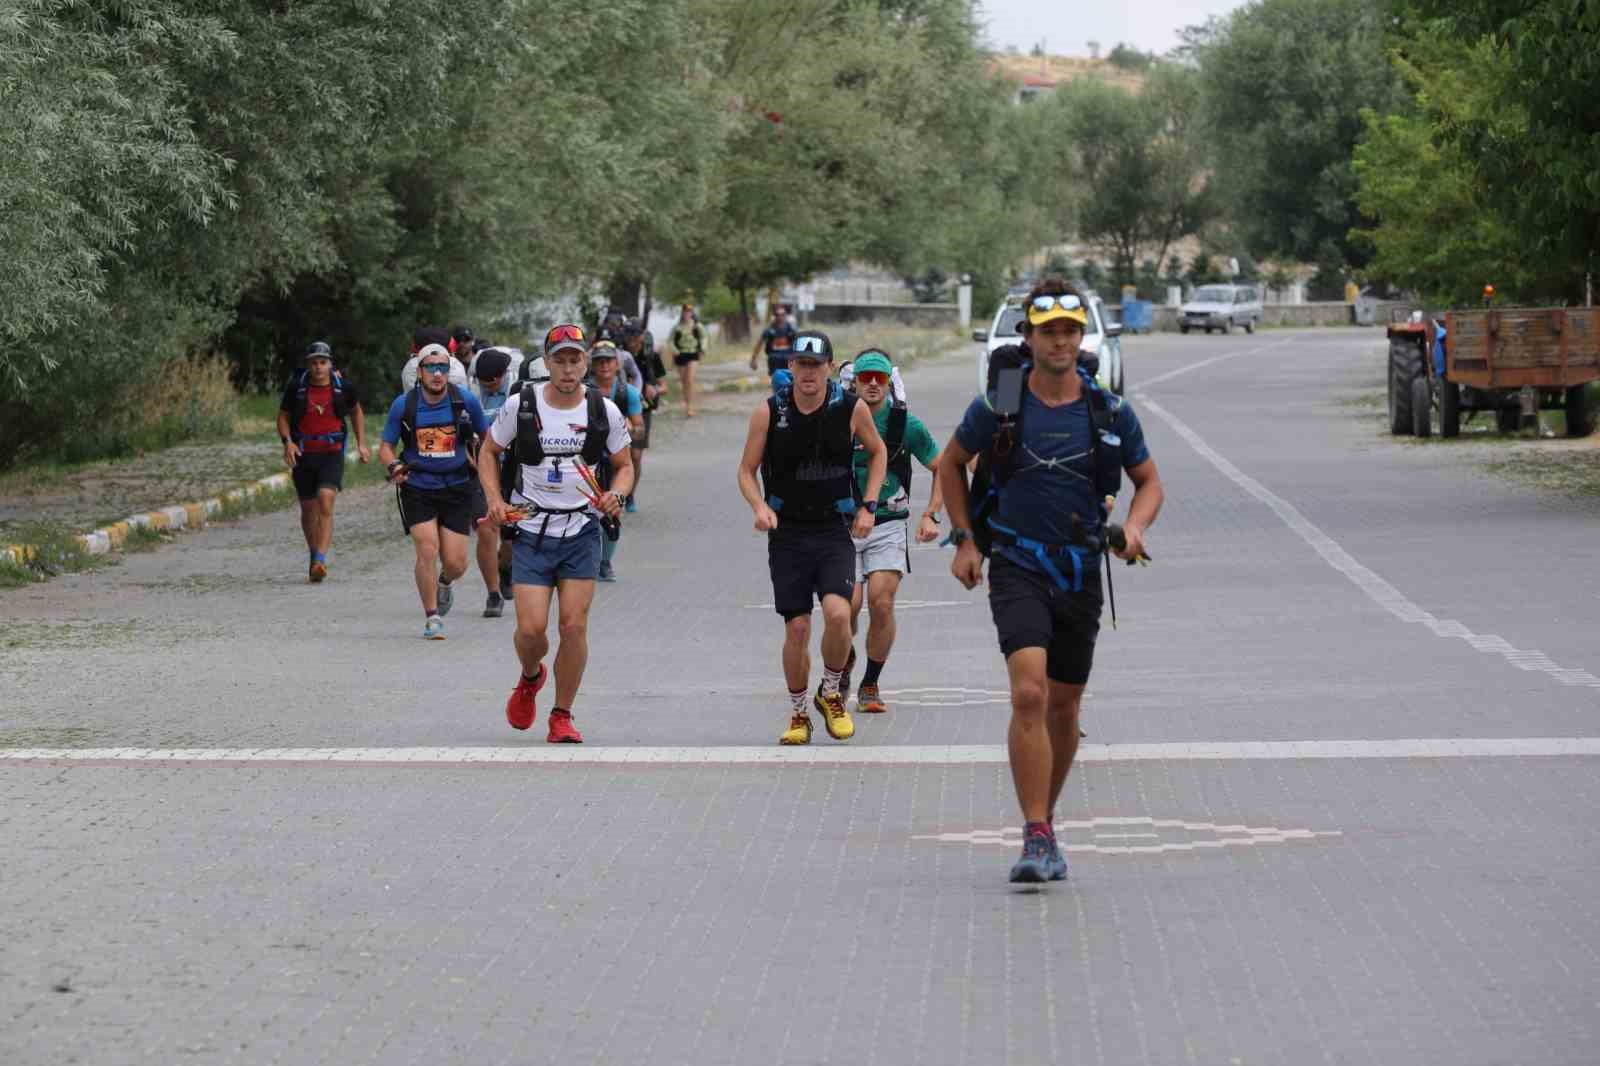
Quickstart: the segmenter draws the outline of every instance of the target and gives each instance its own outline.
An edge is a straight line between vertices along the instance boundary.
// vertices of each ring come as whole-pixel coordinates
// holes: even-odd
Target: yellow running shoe
[[[780,745],[805,745],[810,743],[813,728],[808,714],[801,712],[792,717],[790,726],[780,737]]]
[[[836,693],[829,696],[818,694],[814,697],[814,704],[822,714],[825,727],[831,737],[837,740],[848,740],[855,734],[853,721],[846,707],[842,696]]]

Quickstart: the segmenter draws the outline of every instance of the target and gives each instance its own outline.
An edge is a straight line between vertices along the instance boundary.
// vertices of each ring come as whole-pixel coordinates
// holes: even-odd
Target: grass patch
[[[63,574],[90,571],[109,564],[107,557],[91,555],[83,548],[72,531],[50,523],[30,523],[18,527],[8,535],[9,542],[30,551],[29,557],[20,565],[8,560],[0,561],[0,587],[16,588]]]
[[[149,526],[130,527],[121,550],[130,553],[139,553],[151,551],[173,539],[171,533]]]
[[[1577,498],[1600,498],[1600,450],[1540,450],[1521,449],[1512,456],[1485,464],[1487,471],[1528,486]]]

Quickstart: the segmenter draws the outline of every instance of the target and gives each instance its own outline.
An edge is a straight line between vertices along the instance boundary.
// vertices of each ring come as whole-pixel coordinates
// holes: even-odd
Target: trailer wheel
[[[1440,435],[1446,438],[1453,438],[1459,435],[1461,426],[1460,405],[1460,385],[1449,381],[1440,381]]]
[[[1515,407],[1508,407],[1503,405],[1495,409],[1496,427],[1500,433],[1516,433],[1520,427],[1520,410]]]
[[[1180,324],[1179,329],[1181,334],[1186,335],[1189,333],[1190,327],[1186,324]]]
[[[1421,347],[1415,343],[1399,338],[1390,340],[1388,394],[1390,430],[1393,435],[1406,435],[1413,432],[1412,382],[1423,374]]]
[[[1567,428],[1566,432],[1569,437],[1585,437],[1594,431],[1594,416],[1589,407],[1585,386],[1581,385],[1566,389],[1565,406]]]
[[[1410,385],[1412,424],[1414,435],[1420,438],[1430,437],[1432,432],[1431,418],[1432,412],[1432,404],[1428,379],[1424,375],[1413,379]]]

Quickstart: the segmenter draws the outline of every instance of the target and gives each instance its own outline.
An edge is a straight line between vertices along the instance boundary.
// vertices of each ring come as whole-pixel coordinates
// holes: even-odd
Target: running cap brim
[[[1075,322],[1086,329],[1087,323],[1087,317],[1085,312],[1081,307],[1073,310],[1068,310],[1056,305],[1045,311],[1041,312],[1029,306],[1027,320],[1031,326],[1037,327],[1059,319],[1064,319]]]

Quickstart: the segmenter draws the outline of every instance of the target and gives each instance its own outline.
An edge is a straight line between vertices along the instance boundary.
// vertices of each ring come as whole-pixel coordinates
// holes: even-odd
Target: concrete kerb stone
[[[204,527],[210,517],[222,511],[227,502],[239,502],[264,492],[286,488],[292,482],[289,472],[280,472],[228,491],[206,500],[169,506],[134,515],[76,537],[78,544],[89,555],[102,555],[122,547],[131,531],[137,529],[153,529],[163,531],[196,530]],[[31,545],[0,545],[0,558],[7,559],[15,566],[24,566],[36,556],[37,550]],[[355,452],[347,452],[346,462],[354,462],[357,457]]]

